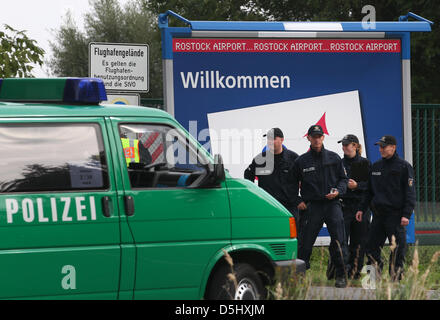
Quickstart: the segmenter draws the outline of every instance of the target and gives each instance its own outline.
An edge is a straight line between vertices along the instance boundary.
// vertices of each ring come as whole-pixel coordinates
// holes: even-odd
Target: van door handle
[[[110,197],[106,196],[104,196],[101,201],[102,201],[102,203],[103,215],[108,218],[111,217],[110,210]]]
[[[126,216],[133,216],[135,212],[134,199],[132,196],[125,196],[125,206]]]

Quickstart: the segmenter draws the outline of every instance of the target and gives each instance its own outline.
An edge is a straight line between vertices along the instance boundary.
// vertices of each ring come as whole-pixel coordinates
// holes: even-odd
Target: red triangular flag
[[[326,113],[324,113],[324,114],[321,118],[316,124],[316,125],[320,125],[322,127],[324,134],[328,135],[329,137],[329,133],[326,125]],[[303,136],[306,137],[307,137],[308,134],[307,133]]]

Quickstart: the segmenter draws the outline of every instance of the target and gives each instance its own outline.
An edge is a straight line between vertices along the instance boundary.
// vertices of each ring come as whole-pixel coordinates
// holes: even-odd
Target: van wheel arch
[[[275,273],[275,269],[272,263],[270,258],[264,253],[253,250],[240,250],[236,251],[228,252],[233,261],[234,266],[246,264],[254,268],[264,287],[273,284],[273,281]],[[207,284],[205,289],[204,298],[209,300],[209,289],[213,283],[216,274],[223,269],[223,271],[226,267],[228,271],[231,270],[229,265],[223,255],[212,269],[208,279]]]

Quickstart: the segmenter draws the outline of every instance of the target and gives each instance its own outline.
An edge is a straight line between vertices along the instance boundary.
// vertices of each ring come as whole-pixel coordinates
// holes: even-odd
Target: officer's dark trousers
[[[393,234],[395,237],[397,248],[390,254],[389,269],[391,277],[399,280],[403,271],[405,256],[407,248],[406,241],[406,228],[401,225],[401,214],[390,212],[376,212],[373,213],[373,218],[368,238],[367,248],[368,264],[374,264],[376,261],[381,272],[383,268],[383,263],[381,257],[381,252],[387,237],[391,245],[391,241]]]
[[[288,206],[284,205],[287,210],[291,213],[294,218],[295,218],[296,222],[298,222],[299,218],[298,210],[297,207],[292,206]]]
[[[359,274],[363,266],[370,223],[370,211],[368,210],[363,216],[362,222],[358,222],[356,219],[358,200],[355,199],[351,200],[344,200],[343,209],[342,207],[344,217],[346,238],[348,250],[345,263],[351,266],[351,270],[350,272],[352,275]]]
[[[304,241],[303,236],[306,222],[307,214],[307,210],[299,210],[298,213],[298,218],[296,221],[297,231],[298,251],[298,256],[300,252],[301,252]]]
[[[298,253],[299,251],[303,241],[302,240],[302,231],[303,229],[302,224],[304,223],[304,219],[302,219],[303,215],[303,212],[298,210],[298,208],[297,207],[285,206],[289,211],[295,219],[297,230],[297,235]]]
[[[341,277],[345,275],[343,244],[345,236],[345,230],[342,210],[340,202],[337,199],[332,201],[315,201],[307,204],[308,208],[302,214],[306,214],[302,228],[300,242],[302,239],[302,243],[299,247],[298,257],[305,261],[307,269],[310,268],[310,257],[312,253],[313,246],[320,231],[325,222],[331,238],[330,248],[329,248],[332,261],[335,266],[336,272],[336,277]]]

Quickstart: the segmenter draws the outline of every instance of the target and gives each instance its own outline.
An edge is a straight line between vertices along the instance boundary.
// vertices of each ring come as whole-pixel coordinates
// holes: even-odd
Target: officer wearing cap
[[[416,197],[414,183],[414,172],[412,166],[406,161],[400,158],[396,152],[397,141],[394,136],[386,135],[379,140],[375,145],[379,145],[379,150],[383,158],[373,164],[369,179],[368,190],[361,204],[360,209],[356,216],[357,220],[361,221],[368,205],[371,204],[371,208],[373,212],[373,218],[367,244],[367,255],[369,259],[368,264],[377,263],[380,273],[384,265],[381,258],[381,251],[387,237],[391,244],[393,236],[395,239],[397,247],[391,254],[389,271],[393,280],[400,280],[403,272],[406,249],[406,228],[414,209]]]
[[[314,243],[325,221],[331,238],[330,248],[329,248],[332,261],[335,266],[336,278],[335,287],[346,287],[344,252],[342,248],[345,236],[344,220],[339,197],[346,192],[348,180],[341,158],[335,153],[324,148],[324,133],[322,127],[318,125],[314,125],[309,128],[307,137],[311,144],[310,150],[296,159],[294,171],[295,178],[300,184],[300,196],[297,196],[298,209],[303,211],[306,220],[303,226],[302,237],[303,242],[299,249],[298,258],[305,261],[307,268],[310,268],[310,258]]]
[[[343,164],[349,178],[347,192],[341,197],[342,201],[342,208],[344,216],[346,238],[346,242],[345,246],[348,250],[346,260],[348,274],[356,279],[360,277],[360,271],[362,270],[365,252],[365,248],[368,237],[369,226],[370,222],[370,212],[368,209],[362,222],[356,221],[356,215],[359,205],[367,191],[368,183],[368,178],[367,174],[371,171],[371,162],[367,159],[362,157],[362,147],[356,135],[349,134],[337,143],[342,143],[342,148],[344,153]],[[357,176],[359,173],[352,169],[357,166],[359,172],[363,168],[365,172],[365,177]]]
[[[270,194],[288,209],[297,220],[297,210],[292,195],[296,187],[292,177],[292,173],[294,162],[299,155],[283,146],[284,139],[284,135],[280,128],[273,128],[263,137],[267,137],[267,149],[255,157],[252,162],[244,172],[244,178],[253,181],[258,177],[258,185]]]

